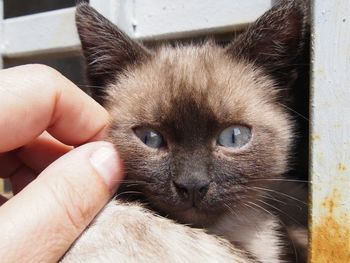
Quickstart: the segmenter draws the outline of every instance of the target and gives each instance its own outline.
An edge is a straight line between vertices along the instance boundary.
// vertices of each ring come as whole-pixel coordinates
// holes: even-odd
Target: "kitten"
[[[124,161],[126,176],[115,201],[110,202],[61,261],[66,262],[84,262],[88,261],[105,262],[151,262],[155,261],[178,262],[284,262],[288,245],[279,220],[270,210],[265,189],[271,189],[273,180],[287,173],[293,139],[293,120],[283,106],[288,96],[288,89],[297,76],[297,65],[304,47],[307,22],[307,5],[301,1],[286,0],[279,3],[250,26],[247,31],[225,47],[220,47],[211,40],[199,45],[177,46],[165,46],[153,51],[132,40],[111,23],[86,4],[78,5],[76,18],[78,29],[87,63],[88,77],[94,88],[93,95],[111,114],[111,124],[107,139],[115,144]]]

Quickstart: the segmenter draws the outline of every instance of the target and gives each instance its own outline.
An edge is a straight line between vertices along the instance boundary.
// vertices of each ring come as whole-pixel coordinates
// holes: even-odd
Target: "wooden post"
[[[312,180],[311,209],[311,226],[310,263],[350,263],[350,257],[350,0],[315,0],[313,8],[313,32],[312,37],[313,49],[312,60],[313,64],[312,68],[311,115],[312,122],[311,133],[311,176]]]

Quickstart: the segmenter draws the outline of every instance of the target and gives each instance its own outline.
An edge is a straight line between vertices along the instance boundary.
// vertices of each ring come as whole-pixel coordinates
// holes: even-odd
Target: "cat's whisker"
[[[126,180],[115,180],[115,182],[118,182],[120,184],[128,184],[126,185],[127,187],[130,186],[131,184],[136,185],[141,185],[152,184],[147,182],[142,181],[138,181]]]
[[[125,179],[121,179],[123,180],[116,180],[117,182],[122,183],[133,183],[148,184],[157,184],[154,182],[152,182],[141,180]]]
[[[282,103],[278,103],[279,105],[290,111],[300,117],[309,122],[309,119],[303,115],[298,112],[287,106]]]
[[[119,193],[114,197],[117,198],[118,198],[122,196],[122,195],[135,194],[142,194],[142,192],[136,191],[125,191],[120,193]]]
[[[296,257],[296,262],[300,261],[298,259],[298,255],[294,240],[288,235],[287,236],[292,245],[293,249],[294,256]],[[293,218],[289,216],[289,215],[278,209],[278,211],[286,215],[292,220],[298,224],[300,224],[298,221]],[[286,228],[287,228],[286,224],[278,217],[276,217],[280,223],[282,225]],[[270,206],[269,204],[264,202],[261,200],[257,200],[259,203],[259,201],[264,203],[266,205]],[[274,208],[276,209],[275,206]]]
[[[291,179],[275,178],[260,178],[262,179],[258,179],[248,180],[251,182],[268,181],[287,182],[296,183],[312,183],[312,181],[305,180]]]
[[[154,183],[129,183],[123,187],[128,188],[130,188],[140,186],[147,186],[158,185]]]
[[[260,197],[274,201],[278,203],[280,203],[284,205],[287,205],[287,203],[283,201],[278,199],[274,196],[268,193],[266,193],[266,191],[254,189],[250,188],[252,187],[246,186],[244,187],[247,189],[248,189],[259,192],[259,193],[263,193],[262,194],[258,194],[258,197]]]
[[[296,262],[298,262],[298,255],[296,247],[294,242],[292,238],[288,236],[289,241],[290,240],[293,247],[293,252],[296,258]],[[277,217],[276,217],[281,224],[282,225],[286,228],[287,228],[286,224],[280,219]],[[294,221],[293,218],[290,218],[289,215],[283,212],[286,215],[291,219]],[[266,205],[270,206],[270,205],[264,202],[262,202]],[[259,202],[260,200],[261,202],[263,201],[258,199],[257,201]],[[280,209],[279,212],[282,212]],[[300,224],[299,222],[296,223]],[[267,211],[266,209],[265,211]]]
[[[264,190],[254,189],[250,188],[252,190],[257,191],[262,193],[261,197],[263,197],[263,198],[271,200],[284,205],[295,206],[301,211],[304,209],[299,205],[294,203],[292,204],[285,202],[281,200],[270,194],[266,193],[266,191]],[[246,187],[248,188],[250,187]]]
[[[259,210],[264,212],[270,215],[274,218],[276,218],[276,217],[272,212],[257,204],[253,202],[249,201],[248,202],[248,203],[258,208],[257,211],[259,208]]]
[[[127,181],[123,181],[123,183],[133,183],[148,184],[154,184],[156,183],[144,181],[139,180],[141,181],[135,180],[125,180]]]
[[[270,215],[274,218],[276,217],[272,212],[259,205],[254,202],[248,201],[248,203],[258,208],[258,210],[262,211]]]
[[[76,84],[80,87],[94,88],[101,89],[106,89],[102,86],[98,86],[85,84]]]
[[[119,184],[121,184],[125,183],[125,180],[113,180],[111,181],[115,182]]]
[[[250,187],[247,186],[247,188],[252,190],[257,191],[262,193],[261,197],[274,201],[278,203],[280,203],[284,205],[295,206],[300,210],[298,211],[302,211],[304,209],[301,206],[295,203],[288,203],[281,200],[270,194],[266,193],[266,189],[264,190],[258,189],[254,189]]]
[[[284,205],[288,205],[287,203],[283,201],[273,197],[273,196],[266,194],[268,195],[263,195],[262,197],[276,202]]]
[[[294,222],[299,225],[303,225],[300,222],[285,212],[271,204],[268,203],[262,200],[258,199],[255,201],[262,203],[267,206],[268,206],[282,214],[286,215],[286,216]]]
[[[145,184],[135,183],[130,183],[125,186],[127,188],[138,186],[144,185]]]
[[[258,212],[259,210],[256,208],[251,206],[246,203],[243,203],[243,205],[253,210]]]
[[[303,204],[307,206],[308,204],[305,202],[299,199],[284,193],[282,193],[282,192],[270,189],[261,187],[252,186],[247,188],[254,189],[264,191],[271,192],[285,197],[293,200]]]
[[[278,203],[280,203],[286,206],[293,207],[294,207],[298,208],[299,212],[303,211],[304,210],[303,207],[300,206],[300,204],[287,202],[284,202],[276,198],[268,198],[265,196],[263,196],[267,199],[274,201]]]
[[[226,203],[224,203],[224,206],[228,208],[229,212],[235,216],[235,217],[239,218],[239,217],[236,211],[233,211],[235,210]]]

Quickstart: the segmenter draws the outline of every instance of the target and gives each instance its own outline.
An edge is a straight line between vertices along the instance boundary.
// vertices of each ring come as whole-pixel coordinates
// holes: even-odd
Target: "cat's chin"
[[[169,217],[183,224],[189,225],[193,227],[204,228],[208,227],[215,223],[219,217],[220,216],[216,213],[210,213],[206,211],[204,211],[196,207],[193,206],[191,207],[180,210],[168,211],[161,214],[165,214]]]

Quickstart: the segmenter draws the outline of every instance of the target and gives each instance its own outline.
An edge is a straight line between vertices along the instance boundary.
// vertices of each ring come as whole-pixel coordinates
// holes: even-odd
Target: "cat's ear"
[[[76,22],[78,31],[82,46],[82,48],[87,64],[87,72],[88,78],[92,86],[92,95],[97,101],[102,102],[105,95],[105,87],[110,83],[116,80],[120,73],[137,64],[141,63],[150,56],[150,52],[140,44],[134,41],[124,33],[116,26],[87,4],[78,4],[76,11]]]
[[[275,78],[279,84],[283,86],[292,84],[296,77],[296,66],[301,63],[300,58],[307,43],[307,35],[308,13],[309,9],[306,0],[281,0],[273,7],[268,11],[255,22],[250,27],[228,46],[226,51],[235,58],[242,59],[253,63]]]

